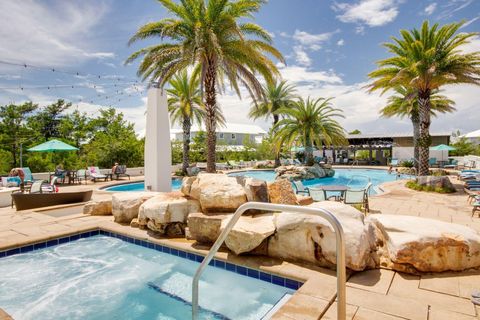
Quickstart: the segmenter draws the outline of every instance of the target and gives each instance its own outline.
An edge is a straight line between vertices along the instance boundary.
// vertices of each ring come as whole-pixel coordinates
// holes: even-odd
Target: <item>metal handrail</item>
[[[216,253],[225,240],[227,236],[242,214],[246,211],[252,209],[268,211],[278,211],[295,212],[307,214],[317,215],[327,220],[332,226],[334,230],[336,238],[337,291],[338,304],[337,305],[337,319],[342,320],[346,320],[346,273],[345,250],[344,234],[343,229],[337,218],[329,211],[321,208],[317,208],[256,202],[247,202],[239,207],[229,221],[198,268],[194,276],[192,283],[192,320],[198,320],[198,315],[199,303],[198,299],[199,289],[199,280],[201,275]]]

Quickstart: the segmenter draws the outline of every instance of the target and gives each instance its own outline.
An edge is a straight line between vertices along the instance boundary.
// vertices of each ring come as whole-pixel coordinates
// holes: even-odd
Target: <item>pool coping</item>
[[[124,235],[118,232],[105,230],[100,227],[92,230],[82,231],[50,239],[41,240],[26,244],[20,245],[5,249],[0,249],[0,259],[19,254],[31,252],[38,250],[47,248],[62,244],[72,242],[81,239],[101,235],[119,239],[128,243],[182,258],[199,263],[201,263],[205,257],[204,255],[187,251],[183,249],[172,248],[171,246],[153,242],[149,240],[144,240],[128,235]],[[218,258],[214,258],[210,261],[209,266],[221,269],[266,282],[297,291],[303,285],[303,281],[299,281],[278,275],[273,274],[256,269],[236,264]]]

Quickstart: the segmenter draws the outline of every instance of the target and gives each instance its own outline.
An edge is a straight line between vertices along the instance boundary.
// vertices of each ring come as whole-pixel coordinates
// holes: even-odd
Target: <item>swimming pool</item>
[[[379,185],[386,182],[394,181],[399,178],[404,179],[409,177],[405,175],[401,175],[397,178],[396,174],[389,174],[387,170],[379,169],[356,169],[334,168],[336,174],[332,177],[328,177],[319,179],[303,180],[302,183],[306,186],[335,185],[347,185],[352,188],[364,188],[369,181],[372,183],[371,194],[375,194],[380,192]],[[252,170],[248,171],[241,171],[228,174],[231,176],[246,176],[268,181],[273,181],[275,178],[275,172],[271,170]]]
[[[386,182],[394,181],[399,178],[402,179],[407,179],[408,175],[401,175],[397,178],[396,174],[389,174],[387,170],[379,169],[357,169],[335,168],[335,175],[332,177],[317,179],[306,180],[302,181],[305,186],[336,185],[347,185],[352,188],[364,188],[369,181],[372,183],[370,194],[380,193],[379,185]],[[230,173],[227,175],[232,176],[246,176],[272,182],[275,178],[275,172],[272,170],[247,170]],[[103,189],[106,191],[144,191],[144,182],[136,182],[113,186]],[[172,190],[179,190],[181,186],[181,180],[177,179],[172,179]]]
[[[143,181],[141,182],[137,182],[127,183],[116,185],[110,187],[104,188],[101,190],[108,191],[116,192],[133,191],[137,192],[140,191],[145,191],[145,185]],[[172,190],[179,190],[183,181],[180,179],[172,179]]]
[[[185,319],[191,319],[191,284],[193,275],[198,267],[198,262],[202,257],[192,254],[142,241],[140,246],[120,239],[100,234],[28,252],[0,258],[0,306],[16,319]],[[216,260],[215,267],[208,266],[200,281],[200,319],[261,319],[276,303],[287,295],[293,294],[295,290],[285,287],[286,279]],[[274,278],[283,279],[282,285],[275,285]],[[230,264],[238,273],[227,271]],[[269,279],[262,281],[262,274]],[[240,275],[242,270],[248,276]],[[294,286],[298,287],[299,283],[294,281]]]

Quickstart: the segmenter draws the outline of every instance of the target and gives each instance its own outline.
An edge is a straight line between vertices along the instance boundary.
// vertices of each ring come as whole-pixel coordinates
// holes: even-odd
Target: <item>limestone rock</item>
[[[336,263],[336,238],[333,229],[326,220],[318,216],[287,212],[282,212],[277,214],[274,221],[276,229],[275,235],[269,238],[268,251],[269,256],[295,261],[307,262],[326,267],[333,267]],[[369,254],[374,249],[373,232],[364,222],[364,214],[352,207],[338,202],[324,201],[309,205],[309,207],[326,209],[333,213],[342,225],[345,236],[346,260],[347,267],[353,270],[359,271],[369,267],[375,267],[376,263]]]
[[[299,205],[297,200],[296,195],[289,180],[283,179],[280,179],[268,184],[268,191],[271,204],[272,203],[280,204]]]
[[[112,201],[111,197],[106,199],[91,201],[87,202],[84,207],[83,209],[83,213],[85,214],[94,215],[112,215]]]
[[[448,176],[418,176],[417,178],[417,182],[419,185],[423,185],[430,186],[436,188],[443,188],[451,190],[455,190],[455,189]]]
[[[188,217],[187,222],[188,226],[189,238],[191,240],[195,240],[200,243],[212,244],[216,241],[221,231],[222,221],[227,220],[231,217],[231,214],[208,215],[201,213],[191,213]]]
[[[243,186],[245,192],[247,197],[247,201],[252,202],[250,201],[259,202],[269,202],[268,188],[266,181],[248,177],[240,176],[236,177],[238,183]],[[259,210],[254,210],[252,209],[245,212],[244,215],[249,215],[258,214],[262,212]]]
[[[199,200],[203,212],[233,212],[241,205],[247,202],[246,194],[242,186],[238,184],[235,177],[230,177],[224,174],[199,174],[192,183],[190,192],[190,196],[195,199]]]
[[[134,218],[130,223],[130,227],[135,228],[139,228],[138,218]]]
[[[376,229],[382,266],[405,272],[413,272],[417,271],[428,272],[459,271],[480,266],[480,234],[468,227],[436,220],[410,216],[392,215],[382,214],[380,215],[370,215],[367,219]]]
[[[328,177],[332,177],[336,172],[329,166],[324,164],[320,165],[315,163],[313,166],[282,166],[275,169],[276,174],[276,178],[284,178],[290,180],[290,181],[297,180],[314,179]]]
[[[190,194],[191,187],[192,183],[196,180],[196,177],[192,177],[194,176],[190,177],[187,177],[183,178],[181,188],[180,190],[184,195],[189,196]]]
[[[138,217],[139,211],[140,206],[147,200],[157,195],[157,193],[153,192],[123,192],[113,194],[112,199],[112,213],[114,217],[114,221],[120,223],[130,223],[133,219]]]
[[[192,212],[198,212],[200,208],[199,201],[185,197],[181,192],[171,192],[169,193],[161,193],[154,197],[146,201],[141,205],[138,216],[139,225],[144,226],[146,225],[150,230],[166,234],[168,231],[167,226],[171,224],[186,224],[188,214]],[[173,232],[173,234],[178,235],[180,229],[176,228]]]
[[[262,244],[263,241],[275,232],[275,226],[273,222],[273,214],[271,213],[252,216],[241,216],[228,235],[225,241],[226,246],[237,255],[243,253],[249,252],[255,249]],[[228,219],[224,219],[222,225],[222,229],[224,228],[226,223],[228,223]]]
[[[312,197],[299,194],[296,195],[297,201],[301,206],[306,206],[314,203],[314,199],[313,201]]]

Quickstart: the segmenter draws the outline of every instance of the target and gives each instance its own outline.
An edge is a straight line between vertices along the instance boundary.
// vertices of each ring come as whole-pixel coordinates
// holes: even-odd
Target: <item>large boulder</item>
[[[263,241],[275,232],[275,226],[273,222],[273,214],[271,213],[252,216],[241,216],[228,235],[225,242],[228,248],[236,254],[246,253],[252,251],[262,244]],[[229,220],[225,219],[223,222],[222,229]]]
[[[434,188],[442,188],[448,190],[454,191],[455,189],[448,176],[418,176],[417,178],[417,182],[419,185],[428,186]]]
[[[248,177],[240,176],[236,177],[238,183],[243,186],[245,193],[246,193],[247,201],[252,202],[269,202],[269,198],[268,189],[266,181]],[[261,213],[261,211],[259,210],[250,209],[243,214],[249,215]]]
[[[282,166],[275,169],[276,174],[276,178],[282,178],[287,179],[291,181],[298,180],[315,179],[327,177],[332,177],[336,172],[330,167],[332,166],[315,164],[312,166],[292,166],[294,165],[286,166]]]
[[[190,194],[192,184],[197,178],[193,176],[191,177],[187,177],[183,178],[181,188],[180,190],[184,195],[189,196]]]
[[[238,183],[236,177],[230,177],[224,174],[199,174],[191,185],[189,194],[192,198],[199,200],[203,213],[213,212],[217,213],[224,212],[234,212],[238,207],[247,202],[247,197],[244,188]]]
[[[112,198],[107,198],[105,199],[97,200],[93,201],[93,200],[86,203],[83,209],[83,213],[85,214],[94,215],[112,215]]]
[[[282,204],[294,205],[298,205],[298,203],[295,192],[294,192],[290,181],[286,179],[280,179],[268,184],[268,192],[271,203]]]
[[[207,215],[199,212],[197,213],[191,213],[188,217],[187,221],[188,227],[188,234],[190,240],[195,240],[200,243],[211,244],[215,242],[220,234],[221,230],[222,222],[227,219],[231,217],[231,214]]]
[[[139,211],[140,206],[147,200],[157,195],[157,193],[153,192],[124,192],[120,193],[116,193],[112,195],[112,213],[114,217],[114,221],[120,223],[130,223],[133,219],[138,217]]]
[[[151,230],[163,234],[167,233],[169,227],[173,224],[175,224],[175,231],[173,235],[182,235],[187,221],[187,217],[189,213],[200,211],[200,206],[197,200],[185,197],[181,192],[171,192],[169,193],[162,193],[144,202],[140,207],[138,217],[138,222],[140,226],[146,226]]]
[[[291,212],[281,212],[276,215],[274,221],[276,229],[275,235],[269,238],[268,249],[268,255],[271,256],[293,261],[309,262],[319,266],[332,267],[336,264],[336,238],[333,229],[325,219],[314,215]],[[346,262],[348,268],[358,271],[363,270],[368,267],[375,267],[377,263],[370,253],[374,250],[373,231],[364,221],[364,215],[353,207],[337,202],[326,201],[313,203],[307,207],[326,209],[333,213],[342,225],[345,236]]]
[[[480,235],[471,228],[464,226],[441,221],[412,216],[392,215],[382,214],[380,215],[370,215],[367,219],[376,229],[378,252],[383,267],[391,268],[398,271],[411,272],[419,271],[424,272],[441,272],[450,270],[459,271],[480,266]]]

